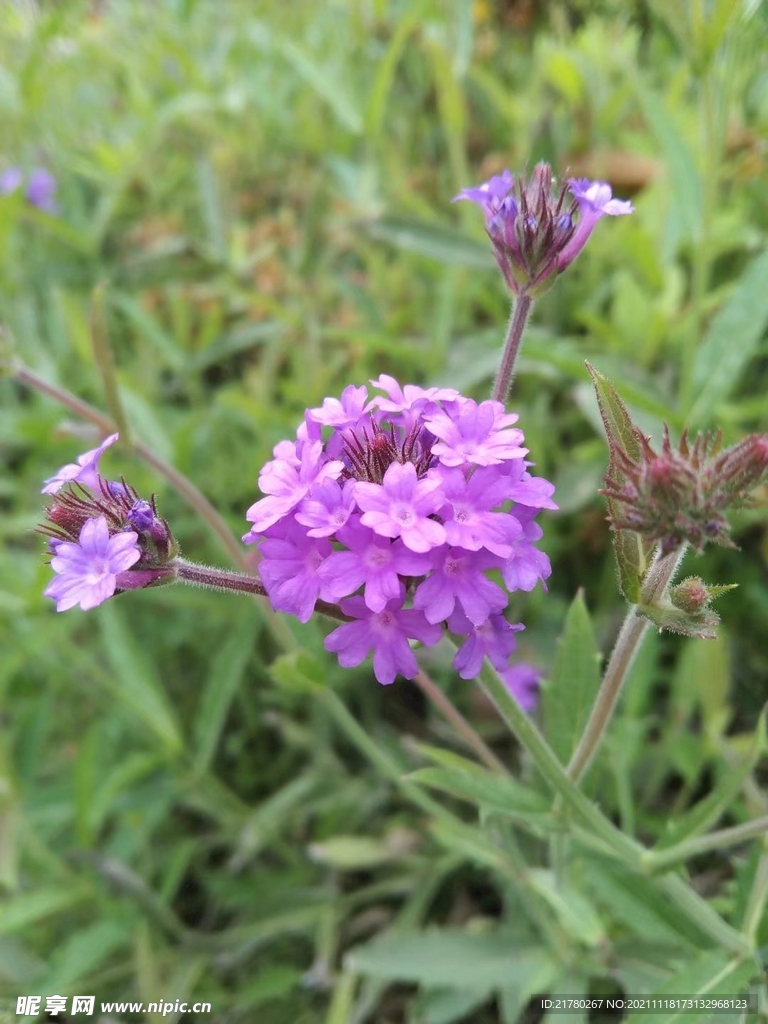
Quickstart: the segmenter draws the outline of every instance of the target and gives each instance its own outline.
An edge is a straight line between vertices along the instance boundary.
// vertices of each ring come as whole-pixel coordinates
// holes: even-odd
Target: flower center
[[[431,448],[434,438],[417,423],[407,432],[391,423],[382,425],[371,419],[370,425],[345,432],[343,459],[345,466],[342,477],[381,484],[388,468],[395,462],[402,464],[412,463],[415,467],[419,478],[423,477],[432,464]]]
[[[99,582],[109,575],[109,563],[107,559],[102,557],[96,557],[90,564],[88,576],[88,582],[94,584]]]

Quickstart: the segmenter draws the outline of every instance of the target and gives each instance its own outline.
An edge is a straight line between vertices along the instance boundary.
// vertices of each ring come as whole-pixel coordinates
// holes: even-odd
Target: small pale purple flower
[[[30,172],[25,192],[25,197],[30,204],[46,212],[56,213],[57,207],[54,197],[58,187],[56,180],[46,169],[36,168]]]
[[[558,276],[581,252],[598,220],[604,215],[616,216],[634,212],[631,203],[613,198],[609,184],[582,179],[571,179],[564,185],[557,186],[548,163],[536,164],[529,181],[520,176],[514,179],[508,170],[478,187],[462,190],[454,201],[465,199],[477,203],[484,212],[486,228],[498,264],[511,291],[535,297],[547,290]]]
[[[77,604],[84,609],[94,607],[117,592],[173,582],[177,573],[172,563],[179,550],[167,522],[158,515],[154,496],[147,502],[125,480],[109,481],[100,476],[98,466],[100,455],[119,438],[116,433],[104,440],[99,447],[81,455],[76,464],[68,464],[46,482],[44,493],[53,495],[37,532],[47,537],[52,566],[57,575],[44,593],[57,600],[57,610],[62,611]]]
[[[259,544],[261,577],[274,608],[309,619],[318,601],[335,602],[354,620],[337,628],[325,642],[344,666],[359,665],[372,651],[374,675],[381,683],[391,683],[397,672],[411,679],[418,669],[410,641],[435,645],[447,628],[466,637],[454,664],[467,679],[477,672],[486,653],[499,670],[507,668],[518,628],[504,618],[509,596],[497,581],[498,574],[528,589],[550,574],[547,557],[532,546],[542,534],[533,519],[541,507],[554,507],[551,484],[528,474],[522,433],[500,402],[473,402],[452,389],[403,386],[384,373],[374,384],[385,394],[368,399],[367,388],[347,387],[340,399],[326,399],[320,407],[307,411],[294,442],[281,442],[258,479],[265,496],[248,510],[247,517],[255,526],[243,539]],[[498,198],[501,182],[490,189]]]
[[[96,492],[99,488],[99,460],[104,451],[118,440],[120,434],[116,433],[106,438],[98,447],[79,456],[76,464],[68,464],[64,466],[52,477],[46,480],[41,492],[47,494],[56,494],[65,484],[78,483]]]
[[[414,639],[431,646],[439,642],[443,632],[439,626],[430,624],[421,612],[411,609],[402,609],[402,595],[390,601],[380,612],[372,612],[360,596],[340,602],[343,613],[354,617],[355,621],[343,624],[325,638],[325,648],[336,653],[343,668],[358,666],[372,650],[374,672],[379,683],[391,684],[399,673],[407,679],[413,679],[418,671],[418,664],[408,641]]]
[[[17,191],[23,181],[23,172],[17,167],[8,167],[0,175],[0,195],[10,195]]]
[[[85,521],[77,543],[59,541],[50,564],[57,575],[45,590],[45,596],[53,598],[56,602],[56,609],[60,612],[78,605],[84,610],[92,609],[112,596],[117,588],[119,574],[127,570],[140,559],[141,553],[137,544],[137,534],[130,531],[111,534],[105,517],[101,516]]]
[[[382,536],[392,538],[401,537],[408,548],[416,552],[425,552],[445,542],[445,528],[429,516],[439,511],[443,502],[439,479],[418,479],[416,469],[412,463],[401,464],[393,463],[386,471],[382,484],[361,482],[356,485],[355,496],[360,507],[363,511],[362,523]]]
[[[533,711],[538,703],[541,678],[541,672],[529,664],[520,662],[500,671],[499,676],[508,690],[523,710],[529,713]]]

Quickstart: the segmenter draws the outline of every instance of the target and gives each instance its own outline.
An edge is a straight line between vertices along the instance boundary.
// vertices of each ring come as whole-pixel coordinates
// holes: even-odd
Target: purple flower
[[[408,679],[416,677],[418,667],[415,656],[408,642],[410,637],[430,646],[438,643],[443,633],[440,627],[429,623],[421,612],[402,608],[402,595],[390,601],[379,613],[371,611],[360,596],[340,602],[343,613],[354,617],[355,621],[343,624],[325,638],[325,649],[336,653],[343,668],[358,666],[373,650],[373,666],[376,679],[383,684],[391,684],[398,673]]]
[[[340,429],[355,426],[361,417],[368,399],[368,392],[365,386],[357,387],[350,384],[343,392],[340,400],[333,397],[328,397],[324,399],[322,407],[308,410],[307,414],[309,418],[318,423]]]
[[[612,198],[610,186],[602,182],[592,182],[585,179],[572,179],[563,185],[557,185],[548,164],[538,163],[528,181],[520,175],[515,180],[508,171],[475,188],[464,189],[453,201],[464,199],[477,203],[484,212],[486,229],[492,244],[495,257],[509,288],[515,295],[526,294],[534,297],[543,294],[581,251],[598,220],[605,214],[614,216],[632,213],[632,203]]]
[[[327,600],[335,602],[363,587],[365,604],[373,611],[380,612],[388,601],[399,596],[402,586],[402,577],[420,577],[430,569],[429,555],[415,553],[407,548],[402,539],[393,542],[387,537],[382,537],[358,521],[350,524],[339,532],[338,540],[348,548],[331,554],[320,569],[320,576],[325,582],[322,596]]]
[[[564,270],[581,252],[599,219],[604,215],[617,216],[630,214],[635,211],[632,202],[613,199],[610,185],[604,182],[594,182],[587,179],[569,179],[568,185],[570,193],[576,200],[579,210],[579,217],[576,229],[569,241],[561,250],[558,256],[558,264],[560,271]]]
[[[0,195],[9,195],[18,190],[23,180],[23,172],[17,167],[9,167],[0,174]]]
[[[355,482],[347,480],[341,486],[337,480],[325,480],[314,488],[311,497],[304,498],[296,514],[296,522],[308,527],[308,536],[313,537],[331,536],[344,527],[357,506],[354,495]]]
[[[79,456],[76,464],[68,464],[64,466],[52,477],[46,480],[41,492],[47,494],[55,494],[67,483],[78,483],[89,488],[94,491],[98,491],[100,478],[98,471],[99,460],[104,451],[118,440],[120,434],[116,433],[106,438],[98,447]]]
[[[439,509],[443,503],[440,479],[418,479],[416,468],[410,462],[403,465],[394,462],[387,470],[382,484],[361,482],[356,485],[355,496],[363,513],[361,522],[382,536],[392,538],[401,536],[406,546],[416,552],[425,552],[443,543],[446,535],[444,527],[429,517]]]
[[[373,651],[375,677],[389,683],[398,672],[411,678],[417,669],[409,640],[435,645],[446,627],[467,636],[455,664],[468,679],[478,669],[486,653],[500,670],[507,668],[518,626],[510,626],[503,614],[509,595],[496,581],[499,573],[513,589],[530,589],[549,574],[549,561],[533,546],[542,533],[533,520],[540,508],[553,507],[551,483],[529,475],[518,419],[497,402],[475,403],[452,389],[403,386],[384,373],[373,384],[384,392],[369,399],[367,389],[349,386],[339,399],[326,399],[320,407],[306,411],[294,441],[280,442],[258,479],[265,496],[248,510],[247,517],[254,525],[244,540],[259,545],[261,578],[274,608],[308,620],[318,601],[337,602],[355,621],[340,626],[328,639],[327,648],[336,652],[342,665],[357,665]],[[498,197],[501,184],[489,191]]]
[[[453,664],[462,679],[473,679],[480,673],[483,659],[486,655],[495,669],[501,671],[506,668],[510,656],[516,648],[515,633],[526,628],[521,624],[510,624],[503,615],[492,615],[482,624],[474,625],[462,614],[455,611],[449,620],[449,628],[456,633],[469,635],[457,652]]]
[[[277,610],[294,614],[302,622],[307,622],[311,616],[324,583],[318,571],[332,550],[330,542],[323,538],[310,538],[299,524],[290,522],[274,529],[277,535],[268,537],[261,544],[262,561],[260,565],[260,574],[273,606]]]
[[[50,564],[57,575],[44,592],[45,596],[53,598],[56,602],[56,609],[60,612],[78,605],[84,610],[89,610],[104,602],[114,594],[118,584],[118,576],[139,560],[141,553],[137,545],[137,534],[129,531],[110,535],[107,519],[102,516],[86,521],[81,530],[78,543],[59,541]]]
[[[29,203],[37,208],[50,213],[56,212],[57,207],[53,197],[58,187],[56,180],[49,172],[41,168],[35,168],[30,173],[25,192],[26,199]]]
[[[419,586],[414,595],[414,607],[423,611],[429,622],[437,623],[447,619],[451,615],[458,599],[467,618],[475,625],[480,625],[493,613],[500,613],[507,606],[507,596],[501,588],[484,575],[484,571],[498,567],[499,558],[485,551],[470,551],[444,546],[431,553],[432,572]]]
[[[293,453],[288,453],[283,443],[275,449],[276,456],[280,447],[281,454],[263,468],[259,478],[260,488],[269,496],[252,505],[246,513],[246,519],[255,524],[243,539],[252,539],[272,526],[295,508],[307,495],[312,485],[339,477],[343,467],[340,462],[328,462],[324,459],[322,442],[318,440],[295,446]]]
[[[520,662],[500,671],[499,676],[510,693],[524,711],[529,712],[533,711],[538,703],[541,678],[541,673],[535,668],[529,664]]]
[[[505,414],[502,402],[486,401],[479,405],[471,400],[464,400],[453,415],[440,411],[427,418],[426,427],[440,440],[431,447],[444,466],[477,465],[483,466],[499,464],[509,459],[522,458],[529,450],[520,446],[523,438],[522,430],[508,428],[520,418],[515,414]]]

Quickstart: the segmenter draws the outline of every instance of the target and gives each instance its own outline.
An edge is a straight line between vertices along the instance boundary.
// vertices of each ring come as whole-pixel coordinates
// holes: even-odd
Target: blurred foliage
[[[583,359],[611,377],[648,433],[722,424],[726,442],[768,426],[768,268],[766,8],[746,1],[533,0],[334,0],[324,4],[262,0],[9,0],[0,10],[0,168],[45,166],[58,178],[57,214],[34,210],[20,193],[0,197],[0,308],[4,353],[104,410],[107,399],[90,327],[97,295],[116,368],[117,398],[133,435],[197,483],[239,536],[262,463],[310,405],[381,372],[487,395],[509,307],[474,209],[449,202],[461,187],[547,158],[559,172],[607,179],[638,207],[635,216],[599,226],[584,255],[539,305],[519,365],[514,401],[540,473],[556,479],[562,512],[544,523],[554,570],[549,594],[520,595],[515,609],[527,624],[520,651],[567,690],[569,657],[582,659],[582,680],[594,675],[594,647],[554,650],[568,605],[581,586],[604,653],[621,617],[599,487],[607,455]],[[477,783],[467,764],[443,765],[435,783],[400,780],[431,763],[430,746],[462,747],[411,683],[380,689],[366,666],[343,673],[322,650],[322,622],[281,631],[247,599],[178,589],[135,593],[88,614],[55,615],[41,593],[49,574],[37,535],[40,481],[99,437],[59,405],[5,377],[0,380],[0,995],[94,992],[100,999],[206,999],[215,1009],[200,1020],[319,1024],[522,1020],[532,992],[691,991],[720,976],[722,992],[738,991],[755,972],[678,918],[660,890],[575,843],[561,872],[525,871],[552,843],[540,782],[520,763],[525,797]],[[725,625],[718,642],[652,639],[644,649],[588,790],[628,833],[651,845],[767,814],[755,727],[765,697],[768,536],[764,496],[739,521],[740,551],[717,550],[695,566],[711,582],[740,584],[720,605]],[[744,844],[689,863],[696,887],[738,929],[753,911],[758,850]],[[137,458],[111,453],[108,464],[157,500],[189,556],[214,562],[227,556],[180,495]],[[517,763],[501,723],[437,650],[424,663],[503,758]],[[690,819],[690,808],[715,793],[711,813]],[[756,920],[758,944],[768,945],[768,924]],[[558,715],[564,743],[574,727]]]

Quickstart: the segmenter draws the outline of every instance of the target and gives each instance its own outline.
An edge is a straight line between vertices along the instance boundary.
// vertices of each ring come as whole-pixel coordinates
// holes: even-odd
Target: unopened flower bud
[[[613,198],[610,186],[603,182],[593,182],[586,179],[572,179],[558,186],[547,163],[538,163],[527,182],[521,175],[514,179],[508,170],[475,188],[463,189],[453,201],[465,199],[477,203],[484,210],[487,232],[492,243],[495,257],[510,289],[515,295],[526,294],[535,298],[547,290],[583,249],[597,222],[604,215],[621,215],[633,212],[632,203]]]
[[[611,459],[603,493],[615,503],[609,517],[614,530],[631,530],[661,543],[662,551],[667,554],[687,542],[700,552],[709,542],[733,547],[727,513],[746,504],[753,489],[768,478],[768,435],[753,435],[723,451],[721,433],[699,434],[691,444],[685,432],[677,448],[673,448],[666,425],[661,452],[656,453],[638,429],[634,427],[634,435],[638,443],[639,455],[632,459],[620,444],[614,442],[611,447]]]

